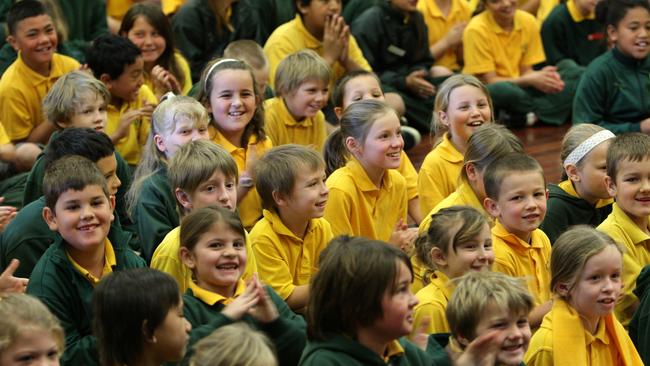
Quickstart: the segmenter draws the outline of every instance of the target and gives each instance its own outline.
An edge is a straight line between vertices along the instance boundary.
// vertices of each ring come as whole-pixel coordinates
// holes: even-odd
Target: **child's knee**
[[[20,143],[16,145],[16,153],[15,164],[18,170],[25,171],[31,169],[38,157],[41,153],[42,149],[39,145],[32,143]]]

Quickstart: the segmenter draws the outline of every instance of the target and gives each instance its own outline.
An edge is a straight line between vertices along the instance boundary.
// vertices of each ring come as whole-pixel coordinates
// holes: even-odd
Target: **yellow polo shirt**
[[[421,235],[427,232],[432,220],[431,216],[444,208],[461,205],[473,207],[484,215],[490,221],[492,220],[490,215],[485,210],[469,183],[462,181],[461,182],[457,189],[434,207],[422,221],[419,227],[419,234]]]
[[[566,1],[567,9],[570,15],[574,22],[578,23],[584,20],[591,20],[595,19],[595,12],[593,12],[586,16],[585,15],[584,17],[578,9],[574,1],[573,0],[569,0],[567,2]],[[552,1],[554,0],[549,0]]]
[[[239,279],[236,285],[235,292],[232,297],[226,297],[221,295],[199,287],[196,283],[190,281],[189,287],[192,291],[194,297],[200,300],[211,307],[217,303],[222,303],[225,305],[231,304],[233,300],[239,296],[245,291],[246,287],[246,283],[241,279]]]
[[[259,276],[262,281],[270,286],[285,300],[290,296],[296,286],[308,285],[312,276],[317,272],[319,255],[333,237],[330,225],[324,218],[311,218],[304,239],[297,237],[281,220],[278,214],[264,209],[263,217],[254,227],[250,234],[250,238],[253,243],[253,250],[258,261]]]
[[[106,5],[107,15],[113,18],[120,20],[122,19],[130,7],[130,6],[134,4],[134,0],[107,0]]]
[[[292,143],[301,145],[312,146],[321,153],[327,135],[325,117],[321,110],[314,117],[308,118],[298,121],[292,116],[281,97],[276,97],[264,101],[265,125],[265,130],[268,136],[276,146]]]
[[[275,72],[280,62],[288,55],[304,49],[310,49],[323,56],[323,47],[322,40],[316,39],[305,27],[299,15],[296,15],[295,19],[284,24],[275,29],[266,42],[264,46],[264,52],[268,59],[269,63],[269,85],[275,89]],[[363,69],[371,71],[371,68],[367,61],[364,57],[354,37],[349,35],[348,58],[354,61]],[[337,60],[332,67],[332,83],[340,78],[347,71]]]
[[[418,191],[417,182],[418,174],[416,170],[408,156],[403,150],[400,155],[400,165],[396,170],[405,178],[406,182],[408,199],[409,201],[413,199],[418,198]]]
[[[258,143],[257,136],[250,137],[246,148],[238,147],[229,142],[212,124],[209,128],[211,139],[212,141],[226,149],[234,159],[237,165],[240,174],[247,170],[246,161],[249,150],[252,149],[251,145],[255,145],[255,149],[258,159],[274,146],[269,137]],[[261,199],[255,187],[251,187],[243,199],[238,202],[238,209],[240,217],[245,228],[250,231],[254,225],[262,217],[262,206]]]
[[[448,133],[445,133],[440,143],[430,152],[426,156],[420,168],[417,180],[417,187],[420,199],[420,209],[422,213],[430,212],[436,205],[456,190],[459,184],[463,165],[463,154],[457,150],[451,142]]]
[[[513,277],[519,277],[524,279],[530,292],[535,300],[535,306],[540,305],[551,299],[550,279],[551,281],[550,264],[551,246],[550,241],[541,229],[537,229],[532,232],[530,243],[526,243],[515,235],[508,232],[497,219],[495,225],[492,229],[492,239],[495,256],[493,271],[503,273]]]
[[[560,3],[559,0],[540,0],[540,1],[536,16],[540,28],[544,21],[550,13],[554,8],[556,6]]]
[[[126,136],[121,139],[115,144],[115,148],[129,165],[137,165],[140,161],[142,150],[147,140],[150,129],[150,118],[141,118],[131,123]],[[142,85],[136,100],[129,102],[123,102],[119,109],[113,104],[108,103],[107,108],[108,120],[106,128],[106,133],[110,136],[117,130],[121,116],[130,110],[139,109],[144,105],[143,99],[152,104],[157,104],[157,99],[151,90],[146,85]]]
[[[471,74],[483,74],[489,72],[496,72],[497,76],[515,78],[520,77],[520,66],[531,66],[546,60],[541,39],[539,26],[534,16],[521,10],[516,10],[514,18],[514,25],[512,31],[506,32],[496,23],[490,12],[486,11],[472,18],[464,31],[463,40],[465,66],[462,73]]]
[[[456,24],[462,22],[469,21],[472,13],[469,2],[465,0],[451,0],[451,7],[446,18],[442,13],[434,0],[422,0],[417,2],[417,8],[422,14],[428,30],[429,47],[444,38],[451,28]],[[452,70],[460,70],[461,66],[457,57],[457,49],[449,48],[440,58],[435,60],[435,65],[444,66]]]
[[[63,75],[80,67],[79,63],[72,58],[55,53],[52,57],[50,74],[46,76],[41,75],[27,66],[23,60],[21,52],[5,72],[0,80],[0,118],[11,141],[18,141],[26,139],[35,127],[43,122],[42,102],[47,93],[56,81]]]
[[[105,239],[104,246],[105,247],[104,254],[104,266],[102,271],[102,275],[99,279],[93,275],[79,264],[66,252],[67,257],[73,266],[82,276],[88,280],[94,288],[100,281],[103,278],[107,275],[113,272],[113,269],[117,264],[115,253],[113,247],[111,243],[108,239]]]
[[[416,296],[419,302],[415,309],[413,329],[412,336],[419,330],[421,324],[425,318],[430,319],[430,324],[425,330],[427,334],[440,333],[449,333],[450,331],[446,316],[446,307],[453,291],[448,278],[445,274],[439,271],[435,271],[429,284],[417,292]]]
[[[165,15],[169,15],[174,13],[187,1],[185,0],[161,0],[161,4],[162,10]]]
[[[650,236],[640,229],[618,205],[614,203],[610,215],[596,228],[610,236],[626,249],[623,258],[623,269],[622,280],[624,285],[623,292],[623,296],[619,298],[615,308],[615,313],[618,320],[626,327],[631,319],[638,299],[633,292],[636,286],[636,280],[643,267],[650,264],[650,251],[647,246],[650,245]],[[650,226],[650,216],[648,222]]]
[[[345,166],[334,171],[327,180],[327,185],[330,190],[329,197],[324,216],[331,225],[334,236],[343,235],[363,236],[372,239],[387,241],[389,240],[399,219],[406,222],[408,206],[408,200],[405,180],[396,170],[388,169],[384,174],[380,188],[377,188],[367,175],[362,165],[353,157]]]
[[[184,78],[184,82],[181,86],[181,95],[187,95],[192,88],[192,84],[191,73],[189,65],[187,61],[179,52],[175,52],[174,56],[178,66]],[[145,85],[152,91],[156,94],[160,94],[161,96],[165,93],[156,91],[153,80],[148,72],[144,72]],[[176,76],[179,80],[180,82],[180,77]]]
[[[0,123],[0,146],[9,144],[12,142],[7,134],[5,129],[2,123]]]
[[[151,262],[150,267],[169,274],[177,281],[181,293],[185,292],[192,281],[192,275],[190,270],[182,262],[179,251],[181,246],[180,241],[180,225],[169,232],[155,250]],[[255,255],[251,247],[251,243],[248,233],[245,238],[245,242],[247,257],[246,266],[242,278],[245,280],[252,278],[253,274],[257,272],[257,263]]]

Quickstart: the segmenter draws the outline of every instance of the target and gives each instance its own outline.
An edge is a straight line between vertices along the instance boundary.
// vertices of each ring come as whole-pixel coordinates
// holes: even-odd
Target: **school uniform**
[[[560,0],[540,0],[539,5],[537,11],[535,15],[539,25],[541,26],[546,19],[547,19],[549,15],[554,9],[556,7],[560,4]],[[523,3],[528,2],[524,0]]]
[[[330,191],[324,217],[331,225],[334,236],[343,235],[363,236],[370,239],[388,241],[397,223],[401,218],[406,223],[408,204],[405,179],[398,172],[392,169],[386,170],[383,176],[380,189],[371,181],[360,162],[355,158],[351,158],[344,167],[338,169],[329,176],[326,183]]]
[[[68,256],[66,249],[68,245],[60,236],[55,242],[45,252],[33,271],[27,289],[27,293],[39,298],[59,320],[65,332],[66,342],[65,350],[61,358],[61,365],[99,365],[96,339],[92,334],[92,295],[98,280],[78,265]],[[108,238],[105,243],[105,265],[102,277],[113,271],[123,270],[133,268],[145,267],[145,262],[125,245],[126,238]]]
[[[485,210],[482,203],[476,195],[470,184],[463,180],[455,191],[444,199],[433,208],[422,221],[419,226],[419,234],[421,235],[427,232],[432,220],[431,216],[444,208],[455,206],[469,206],[479,211],[491,222],[492,220],[490,215]]]
[[[161,8],[164,14],[168,16],[172,15],[187,1],[185,0],[161,0]]]
[[[549,197],[547,203],[547,209],[545,218],[540,227],[548,237],[552,244],[565,231],[571,226],[584,224],[594,227],[598,226],[612,211],[612,207],[613,199],[601,199],[594,206],[580,197],[575,190],[571,181],[566,180],[557,185],[549,184]]]
[[[574,365],[624,365],[644,365],[626,331],[613,314],[601,317],[595,335],[585,329],[579,314],[564,299],[556,298],[553,303],[551,311],[545,315],[540,327],[532,337],[525,358],[526,365],[533,366]]]
[[[550,241],[541,229],[534,230],[531,234],[530,243],[526,243],[515,235],[508,232],[498,220],[492,230],[492,240],[495,259],[492,270],[503,273],[510,276],[524,278],[531,294],[534,298],[535,307],[540,305],[551,299],[551,292],[550,285],[551,275],[549,267],[551,251]]]
[[[439,333],[447,333],[450,331],[446,316],[446,308],[453,291],[453,286],[449,283],[449,279],[445,274],[440,271],[435,271],[431,277],[430,283],[416,293],[416,296],[419,301],[414,310],[414,318],[412,335],[419,331],[423,321],[428,318],[430,322],[428,327],[423,330],[428,334]]]
[[[184,79],[181,86],[181,95],[188,95],[188,94],[192,88],[192,83],[191,72],[187,61],[179,52],[175,52],[174,57],[180,72],[181,72]],[[160,94],[161,96],[164,95],[164,92],[160,91],[155,88],[155,84],[152,78],[150,73],[144,71],[144,84],[156,95]],[[180,83],[180,75],[174,75]],[[170,72],[172,70],[167,70]]]
[[[184,305],[183,314],[192,326],[189,339],[188,350],[184,359],[183,364],[187,363],[193,352],[192,348],[195,343],[211,333],[217,328],[236,322],[221,313],[224,308],[245,291],[246,284],[240,279],[237,285],[234,297],[228,298],[201,288],[193,282],[183,297]],[[306,342],[306,325],[303,318],[292,312],[286,304],[269,286],[265,287],[270,299],[276,306],[279,316],[275,321],[265,324],[259,322],[246,313],[240,321],[246,322],[253,328],[263,332],[267,335],[275,347],[280,365],[297,365]]]
[[[106,14],[111,17],[120,20],[122,19],[130,7],[134,2],[134,0],[106,0]]]
[[[396,170],[405,178],[407,190],[408,201],[419,197],[417,182],[418,180],[418,173],[412,163],[407,154],[402,150],[400,154],[400,166]]]
[[[439,144],[435,146],[433,150],[427,154],[421,166],[418,174],[417,183],[418,191],[420,199],[420,211],[423,213],[428,213],[439,203],[457,189],[463,165],[463,154],[455,148],[451,141],[448,133],[445,133]]]
[[[296,286],[309,285],[311,277],[318,271],[319,255],[333,237],[330,225],[324,218],[314,218],[310,219],[304,238],[297,237],[282,221],[278,213],[263,209],[263,217],[254,227],[250,234],[254,254],[258,262],[259,277],[265,283],[272,287],[282,299],[286,300],[293,292]]]
[[[645,363],[650,363],[650,357],[650,294],[647,290],[650,283],[650,266],[646,266],[637,279],[634,293],[641,300],[628,326],[629,335],[635,346],[640,356]]]
[[[613,49],[596,58],[586,69],[577,89],[574,101],[573,114],[574,124],[583,123],[590,123],[597,124],[617,134],[628,132],[640,132],[640,122],[650,116],[650,57],[640,60],[623,55],[615,46]]]
[[[299,121],[294,118],[289,111],[282,97],[275,97],[264,102],[265,124],[265,131],[275,146],[278,146],[292,143],[302,145],[311,146],[319,152],[323,150],[323,146],[327,135],[325,117],[322,111],[318,111],[315,116],[303,119]]]
[[[615,313],[618,320],[626,327],[633,314],[635,305],[638,300],[636,296],[633,292],[637,278],[644,266],[650,264],[650,250],[646,247],[650,241],[650,236],[640,229],[624,211],[614,202],[612,209],[612,213],[596,228],[609,235],[613,240],[621,245],[625,248],[623,255],[623,266],[622,281],[624,285],[622,295],[617,302],[615,309]],[[648,220],[650,224],[650,216]]]
[[[241,29],[242,35],[241,39],[251,39],[260,45],[264,45],[274,30],[283,24],[293,20],[296,15],[296,11],[291,1],[283,0],[238,0],[241,4],[238,17],[240,24],[247,25]]]
[[[0,118],[10,139],[15,142],[26,139],[35,127],[44,122],[42,107],[42,100],[53,85],[59,78],[68,72],[78,69],[80,65],[77,61],[67,56],[54,53],[50,64],[50,73],[47,77],[40,74],[28,67],[19,52],[19,56],[0,78]]]

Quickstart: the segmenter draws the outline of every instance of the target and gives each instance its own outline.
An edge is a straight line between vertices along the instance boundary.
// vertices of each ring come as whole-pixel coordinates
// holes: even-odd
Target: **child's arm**
[[[564,84],[555,66],[548,66],[536,71],[529,66],[522,66],[520,69],[520,76],[516,78],[498,76],[495,70],[493,71],[478,75],[486,84],[490,84],[505,81],[510,82],[521,87],[532,87],[545,93],[557,93],[563,90]]]
[[[550,300],[534,308],[530,313],[528,317],[528,320],[531,328],[534,329],[539,328],[542,322],[545,315],[551,310],[553,302],[554,301]]]
[[[443,56],[449,48],[455,48],[462,44],[462,40],[463,32],[467,24],[466,20],[455,24],[450,28],[444,37],[439,40],[430,47],[430,51],[434,59],[438,60],[443,57]]]
[[[4,230],[4,229],[9,223],[17,214],[18,209],[17,211],[16,207],[10,206],[0,206],[0,232]],[[4,201],[4,197],[0,197],[0,203]]]
[[[13,292],[17,293],[21,293],[25,292],[29,279],[16,277],[15,278],[14,274],[20,263],[18,259],[12,259],[10,263],[4,271],[0,275],[0,294]]]
[[[142,118],[150,118],[152,114],[154,109],[154,105],[150,104],[147,100],[143,100],[141,108],[129,110],[120,116],[117,129],[115,131],[110,137],[114,144],[117,144],[118,142],[129,134],[129,129],[132,123]]]
[[[55,125],[48,121],[43,121],[34,127],[25,141],[27,142],[42,143],[44,144],[48,142],[50,136],[56,129]]]
[[[417,237],[418,233],[418,228],[409,228],[407,224],[400,218],[396,225],[394,230],[388,242],[395,245],[401,249],[407,254],[412,251],[414,242]]]

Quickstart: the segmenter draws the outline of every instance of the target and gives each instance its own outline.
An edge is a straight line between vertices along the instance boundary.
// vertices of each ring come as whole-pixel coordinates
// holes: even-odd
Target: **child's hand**
[[[545,93],[549,93],[549,94],[561,92],[564,88],[565,85],[560,76],[555,66],[546,66],[540,70],[531,72],[526,75],[529,79],[531,85],[535,88]]]
[[[435,95],[435,87],[424,78],[428,75],[426,70],[415,70],[409,74],[406,78],[406,85],[409,90],[413,93],[425,99],[434,95]]]
[[[343,46],[341,43],[342,34],[347,26],[342,16],[338,15],[333,15],[326,18],[323,37],[323,57],[330,66],[336,61],[340,59]]]
[[[455,47],[459,45],[462,41],[463,32],[468,22],[464,21],[463,22],[459,22],[454,25],[448,30],[447,34],[444,39],[445,40],[446,48]]]
[[[11,206],[0,206],[0,231],[3,231],[4,229],[9,223],[16,215],[17,214],[17,210],[15,207]],[[0,197],[0,202],[4,202],[4,197]]]
[[[18,293],[24,293],[28,283],[28,278],[20,278],[13,275],[15,271],[19,265],[19,260],[13,258],[12,260],[5,270],[0,276],[0,293],[7,293],[11,292]]]
[[[241,295],[235,299],[223,309],[222,314],[234,321],[239,320],[243,317],[243,315],[249,312],[251,308],[257,304],[259,300],[259,296],[255,286],[251,281],[247,286],[245,291]]]
[[[111,137],[113,143],[117,143],[121,139],[129,135],[129,128],[131,124],[139,120],[142,114],[139,108],[134,110],[129,110],[122,114],[118,123],[118,127],[117,128]]]
[[[463,353],[452,363],[457,366],[492,366],[496,364],[497,355],[504,340],[500,330],[492,330],[478,337],[468,344]]]
[[[431,323],[431,318],[427,316],[423,318],[422,322],[414,333],[410,338],[411,342],[418,346],[421,350],[426,351],[429,335],[427,331]]]
[[[408,228],[408,226],[401,217],[397,223],[391,236],[389,240],[389,243],[393,244],[400,248],[403,252],[410,253],[412,250],[414,242],[417,237],[418,233],[417,228]]]
[[[137,110],[140,112],[140,116],[143,118],[148,118],[150,119],[154,110],[156,106],[156,105],[151,103],[143,98],[142,102],[142,106]]]
[[[254,285],[259,299],[256,305],[250,308],[249,313],[253,318],[260,322],[265,323],[269,323],[275,320],[279,317],[278,311],[275,305],[270,298],[268,294],[264,288],[261,284],[256,273],[251,281],[251,285]]]
[[[170,91],[177,95],[181,93],[181,88],[180,84],[175,76],[170,72],[161,66],[157,65],[152,68],[151,72],[151,76],[155,86],[156,91],[160,93],[161,96]]]
[[[349,46],[350,31],[348,25],[345,25],[339,39],[341,46],[341,50],[338,61],[347,68],[346,64],[348,60]]]

